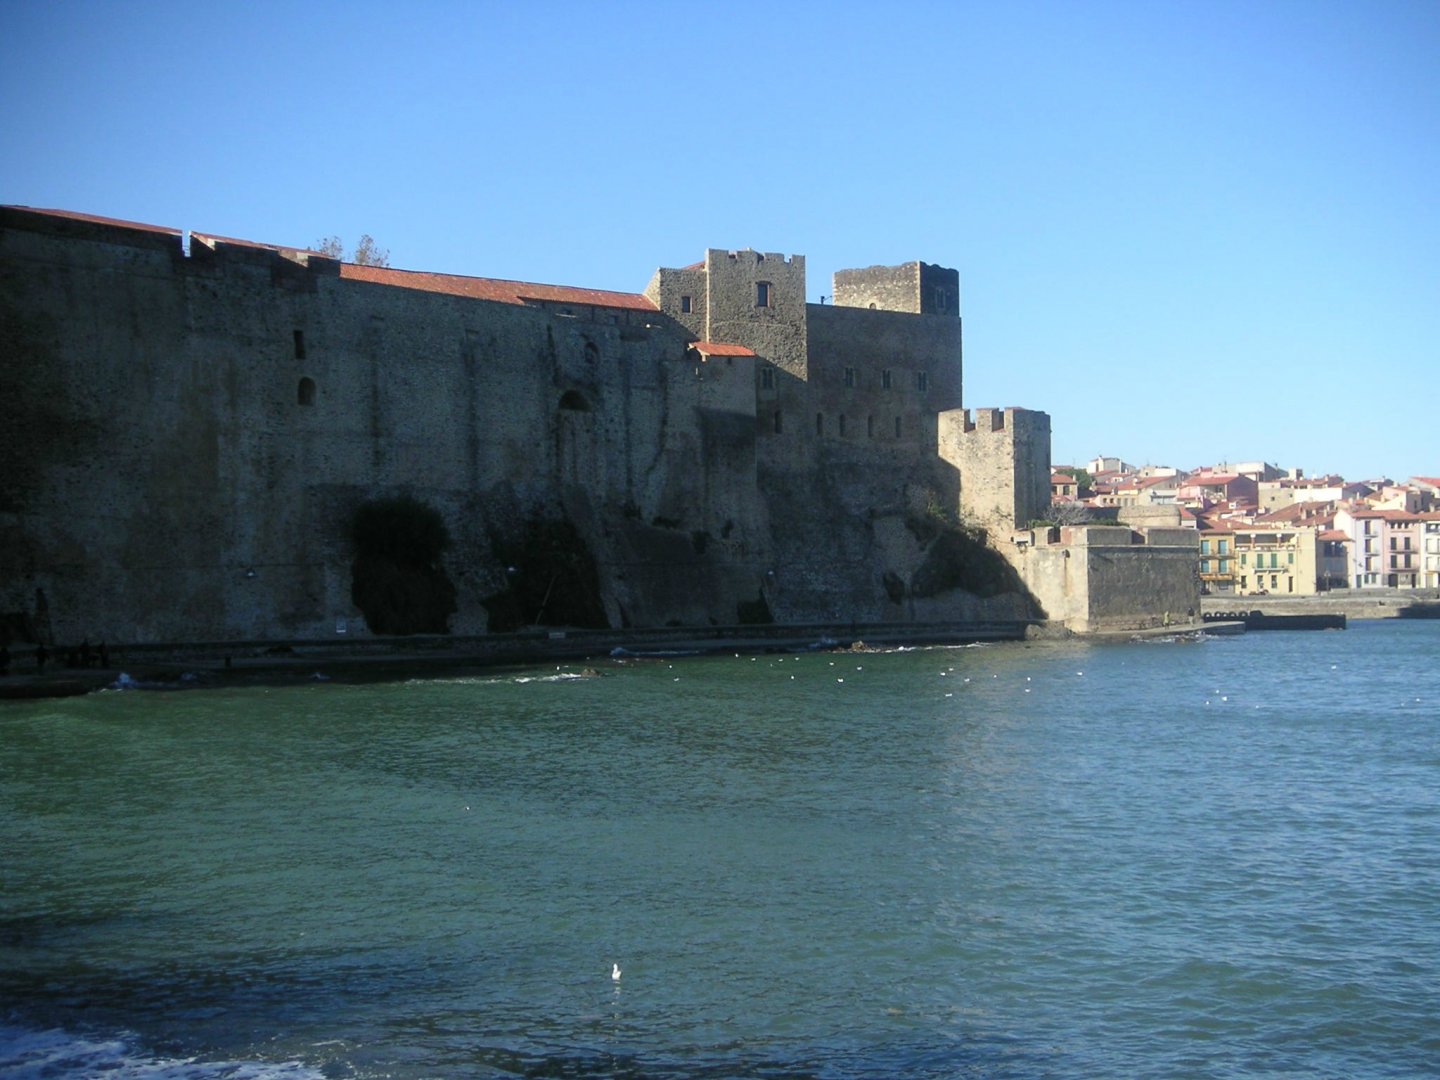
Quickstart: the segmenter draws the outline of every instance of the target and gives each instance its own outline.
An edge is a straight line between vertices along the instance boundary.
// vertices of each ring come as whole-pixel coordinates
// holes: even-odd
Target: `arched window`
[[[594,365],[598,363],[600,358],[600,354],[597,346],[592,342],[586,342],[584,350],[585,361],[590,365]]]
[[[308,377],[303,377],[299,380],[297,392],[297,401],[300,406],[314,406],[316,392],[316,384],[314,380]]]

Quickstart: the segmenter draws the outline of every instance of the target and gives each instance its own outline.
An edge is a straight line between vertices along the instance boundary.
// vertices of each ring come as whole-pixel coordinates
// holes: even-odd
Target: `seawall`
[[[1403,592],[1387,591],[1381,595],[1342,592],[1312,597],[1241,596],[1237,597],[1206,596],[1202,598],[1201,610],[1203,614],[1258,611],[1264,615],[1344,615],[1348,621],[1393,618],[1440,617],[1440,590],[1416,590]]]

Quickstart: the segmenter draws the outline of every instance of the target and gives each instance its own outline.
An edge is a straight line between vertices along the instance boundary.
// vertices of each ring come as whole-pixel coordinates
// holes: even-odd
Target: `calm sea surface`
[[[813,1077],[1412,1077],[1440,1075],[1440,622],[1384,621],[1327,633],[1264,633],[1192,643],[1007,645],[862,654],[677,658],[531,670],[369,685],[126,691],[0,707],[0,1077],[166,1078]]]

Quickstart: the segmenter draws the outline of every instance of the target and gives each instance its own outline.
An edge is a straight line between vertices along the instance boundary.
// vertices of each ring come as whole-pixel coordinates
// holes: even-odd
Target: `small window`
[[[774,423],[774,434],[782,434],[782,414],[780,410],[775,410],[773,421]]]
[[[1209,554],[1211,550],[1211,541],[1207,539],[1202,539],[1200,542],[1200,548],[1201,554]]]
[[[881,381],[882,389],[888,390],[891,389],[891,373],[890,369],[883,369],[881,375]]]
[[[1229,572],[1229,559],[1222,558],[1218,560],[1218,572],[1224,574]]]
[[[841,414],[838,419],[838,433],[841,438],[845,437],[846,433],[846,418],[844,414]]]
[[[902,422],[901,417],[897,415],[894,419],[894,432],[897,439],[902,437]]]
[[[1210,573],[1210,559],[1200,559],[1200,573]]]
[[[916,387],[918,391],[923,392],[928,391],[928,372],[922,371],[916,373]]]
[[[844,370],[844,385],[848,388],[853,388],[855,385],[855,369],[852,367],[846,367]]]
[[[761,367],[761,385],[762,389],[774,389],[774,369],[768,366]]]
[[[766,282],[756,282],[756,307],[767,308],[771,306],[770,291],[770,283]]]
[[[872,438],[874,437],[874,419],[873,414],[867,416],[867,437]]]
[[[682,295],[680,302],[680,311],[687,314],[692,312],[692,297],[689,295]]]
[[[296,328],[293,332],[294,355],[295,359],[305,359],[306,357],[304,334],[302,330]]]
[[[824,422],[823,413],[816,413],[816,436],[823,436],[824,432]]]
[[[297,392],[297,401],[300,406],[313,406],[316,393],[316,385],[313,379],[307,377],[303,377],[299,380]]]
[[[1218,540],[1218,554],[1227,554],[1228,550],[1228,540],[1224,538]]]

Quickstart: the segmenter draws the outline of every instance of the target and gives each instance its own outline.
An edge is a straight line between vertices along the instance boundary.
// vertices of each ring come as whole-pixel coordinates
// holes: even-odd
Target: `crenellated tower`
[[[960,474],[960,510],[962,518],[988,529],[993,543],[1035,520],[1046,516],[1050,502],[1049,484],[1051,435],[1049,414],[1022,408],[983,408],[974,410],[958,409],[942,412],[939,417],[939,451],[941,458],[953,465]]]

